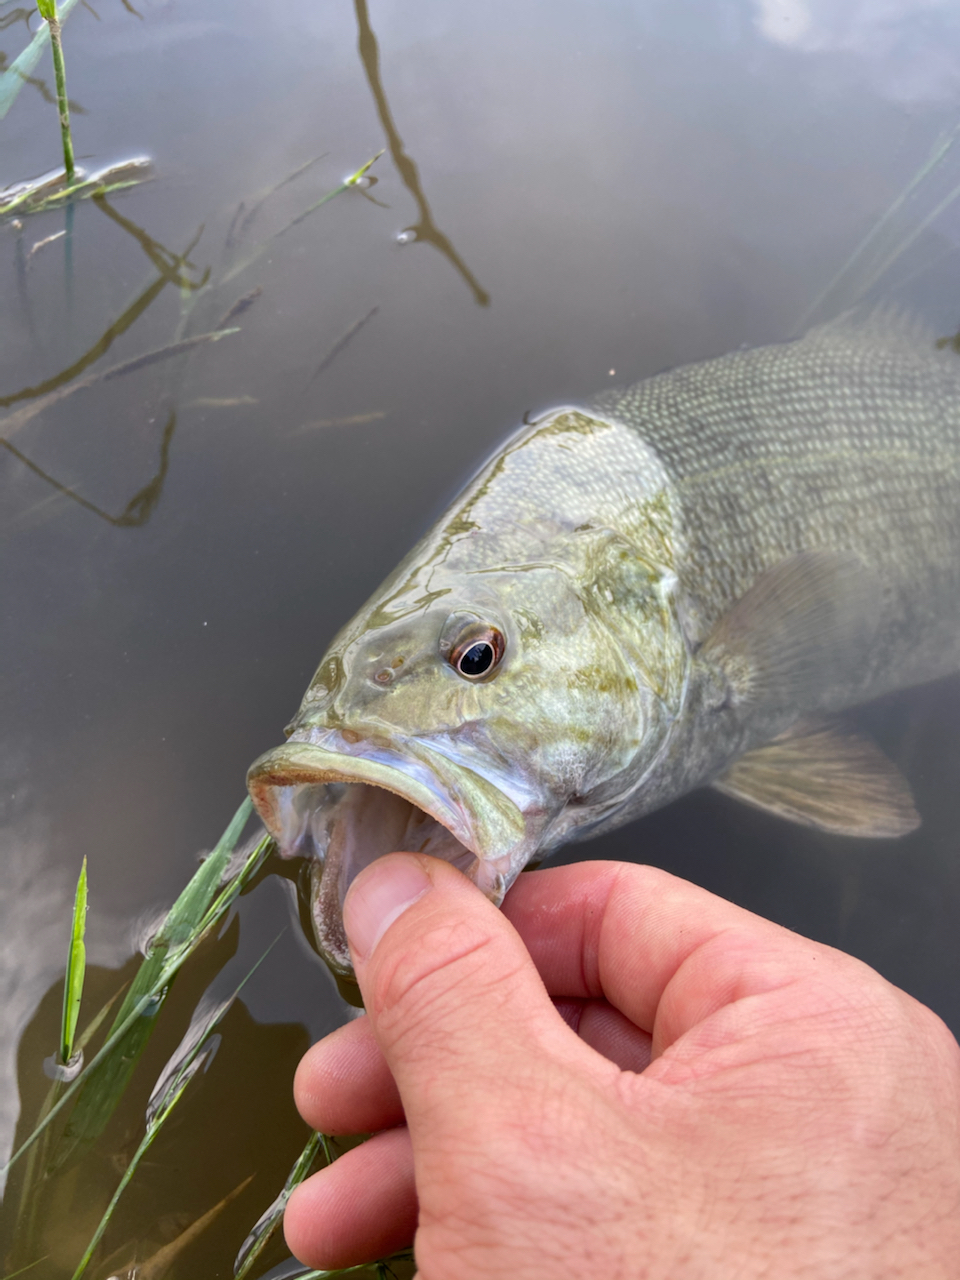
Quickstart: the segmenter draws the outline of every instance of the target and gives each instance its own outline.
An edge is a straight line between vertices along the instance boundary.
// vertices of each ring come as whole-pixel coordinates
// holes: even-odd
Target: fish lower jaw
[[[303,857],[310,860],[310,916],[317,948],[337,976],[351,977],[353,970],[341,912],[346,894],[355,877],[372,862],[389,853],[422,853],[447,861],[473,881],[490,900],[499,905],[509,884],[509,857],[484,859],[462,841],[432,813],[416,804],[413,800],[380,784],[357,781],[288,779],[274,774],[267,783],[253,781],[251,788],[258,808],[284,857]]]

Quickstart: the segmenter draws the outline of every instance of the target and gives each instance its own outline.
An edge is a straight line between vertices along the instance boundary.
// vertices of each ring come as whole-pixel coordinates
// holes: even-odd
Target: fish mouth
[[[523,812],[501,790],[474,771],[419,743],[402,756],[384,748],[358,754],[293,739],[261,756],[248,771],[247,783],[254,805],[283,855],[311,857],[311,918],[317,947],[335,974],[349,978],[353,971],[342,919],[343,902],[351,882],[367,864],[390,852],[424,853],[446,860],[464,873],[497,905],[523,862],[526,828]]]

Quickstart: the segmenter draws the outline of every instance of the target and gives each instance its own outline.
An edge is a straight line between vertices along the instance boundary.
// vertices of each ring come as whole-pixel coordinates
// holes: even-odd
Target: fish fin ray
[[[787,557],[765,572],[716,625],[699,652],[703,660],[723,673],[731,700],[801,711],[814,710],[830,690],[852,679],[867,653],[879,620],[881,597],[879,580],[853,552],[807,551]]]
[[[712,784],[719,791],[788,820],[835,834],[877,838],[901,837],[921,825],[908,782],[895,764],[871,741],[840,724],[823,721],[783,736],[744,755]]]

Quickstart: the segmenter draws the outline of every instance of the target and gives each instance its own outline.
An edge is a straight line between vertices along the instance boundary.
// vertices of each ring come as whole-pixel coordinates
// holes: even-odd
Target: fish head
[[[312,916],[319,949],[337,974],[352,972],[341,912],[346,890],[360,869],[391,851],[426,852],[455,864],[497,904],[523,867],[538,860],[618,799],[627,781],[658,746],[667,716],[662,695],[645,675],[610,614],[625,603],[612,593],[609,573],[585,581],[559,556],[553,561],[496,567],[478,574],[431,574],[428,592],[419,574],[400,591],[390,584],[337,636],[321,662],[283,744],[260,757],[249,770],[248,783],[255,805],[283,854],[314,857]],[[671,614],[658,600],[652,631],[662,631]]]
[[[575,410],[558,410],[523,429],[501,449],[332,643],[309,686],[283,746],[268,752],[252,765],[247,780],[255,805],[283,854],[314,857],[312,915],[318,946],[336,973],[351,972],[340,907],[352,879],[370,860],[392,851],[426,852],[456,864],[496,903],[523,868],[610,816],[660,752],[683,699],[688,653],[678,615],[671,497],[658,463],[634,433]]]

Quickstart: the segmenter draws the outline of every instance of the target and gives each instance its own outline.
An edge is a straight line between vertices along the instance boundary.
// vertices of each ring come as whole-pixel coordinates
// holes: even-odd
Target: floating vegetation
[[[61,207],[76,200],[108,195],[142,183],[153,176],[152,162],[147,157],[137,157],[106,167],[88,175],[82,168],[77,168],[71,180],[63,169],[54,170],[35,179],[15,184],[0,191],[0,219],[44,212]]]
[[[320,208],[339,195],[357,186],[378,159],[385,153],[381,150],[335,188],[324,195],[249,252],[225,272],[218,283],[226,284],[255,263],[271,248],[274,242],[300,224]],[[264,201],[265,197],[256,204],[251,212],[243,217],[237,225],[237,214],[228,236],[228,244],[232,247],[235,241],[234,223],[241,233],[252,219],[253,215]],[[269,195],[306,170],[307,164],[272,189]]]

